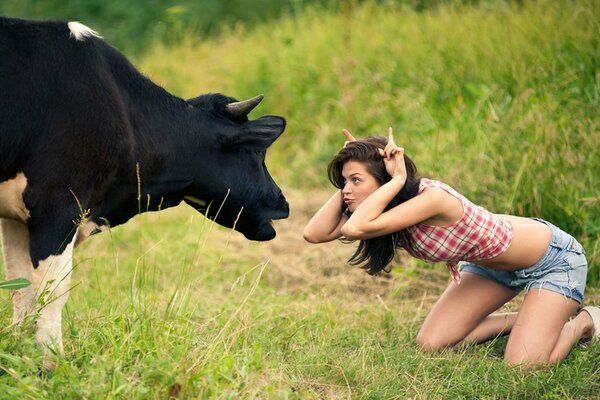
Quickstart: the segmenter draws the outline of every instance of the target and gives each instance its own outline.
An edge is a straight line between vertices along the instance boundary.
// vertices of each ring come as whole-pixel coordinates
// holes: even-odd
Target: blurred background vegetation
[[[153,41],[159,40],[169,43],[177,42],[185,34],[201,38],[222,34],[240,24],[251,27],[285,15],[298,15],[308,7],[318,7],[329,10],[336,10],[348,3],[359,4],[359,0],[218,0],[132,0],[126,1],[100,0],[3,0],[0,3],[0,14],[14,17],[42,19],[77,20],[95,28],[114,45],[130,54],[142,52]],[[417,1],[413,2],[404,0],[404,4],[413,4],[417,8],[423,8],[430,5],[434,1]]]
[[[592,0],[489,1],[389,0],[284,0],[120,1],[80,0],[1,0],[1,15],[29,18],[77,20],[93,28],[122,51],[148,76],[177,96],[190,97],[206,92],[221,92],[243,99],[263,92],[267,98],[254,114],[283,114],[289,122],[286,132],[274,146],[267,159],[273,175],[281,185],[309,190],[329,188],[325,172],[327,162],[342,143],[341,128],[347,128],[359,136],[383,132],[392,125],[400,142],[425,176],[446,180],[469,198],[496,212],[545,218],[577,236],[585,244],[592,269],[590,281],[597,286],[600,260],[600,70],[600,2]]]
[[[180,41],[183,35],[190,35],[200,38],[213,37],[225,33],[239,25],[250,27],[284,16],[298,16],[308,9],[319,9],[330,12],[334,12],[370,2],[386,5],[400,6],[421,11],[449,2],[445,0],[246,0],[130,0],[126,1],[104,0],[1,0],[0,5],[0,15],[24,18],[41,19],[76,20],[96,29],[112,44],[129,54],[141,53],[151,43],[158,40],[171,44]],[[474,0],[462,0],[452,2],[458,4],[478,3]]]

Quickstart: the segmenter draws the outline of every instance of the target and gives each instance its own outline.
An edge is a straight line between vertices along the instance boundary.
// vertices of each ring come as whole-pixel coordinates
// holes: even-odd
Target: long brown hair
[[[333,157],[328,166],[328,178],[336,188],[343,189],[344,185],[344,179],[342,175],[342,170],[345,163],[349,161],[356,161],[365,164],[367,172],[372,175],[379,184],[383,185],[391,179],[385,168],[382,156],[379,153],[378,149],[383,149],[387,143],[387,139],[380,136],[371,136],[364,139],[350,142]],[[352,265],[362,264],[361,268],[366,269],[369,274],[373,275],[383,271],[389,272],[389,265],[395,254],[396,248],[406,247],[409,237],[405,229],[400,231],[374,238],[361,241],[356,251],[348,262]],[[386,207],[384,212],[416,196],[419,188],[420,178],[416,175],[417,169],[412,160],[405,153],[404,157],[407,175],[407,180],[404,186]],[[351,242],[353,241],[342,237],[342,241]]]

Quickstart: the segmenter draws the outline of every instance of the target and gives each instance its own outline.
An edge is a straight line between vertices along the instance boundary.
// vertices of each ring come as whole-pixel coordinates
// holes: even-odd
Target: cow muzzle
[[[271,217],[273,220],[284,219],[288,217],[289,215],[289,204],[285,198],[282,193],[278,201],[278,207],[273,213]]]
[[[273,220],[278,220],[287,218],[289,215],[289,206],[284,197],[283,203],[276,210],[272,210],[266,215],[263,214],[263,218],[254,221],[246,220],[244,224],[239,226],[239,231],[248,239],[258,241],[268,241],[276,237],[276,231],[273,225]]]

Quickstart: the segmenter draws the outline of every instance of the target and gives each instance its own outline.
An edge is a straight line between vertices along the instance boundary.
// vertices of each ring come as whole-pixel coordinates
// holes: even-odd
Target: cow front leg
[[[44,349],[43,364],[44,368],[52,368],[51,355],[53,349],[63,355],[62,330],[62,310],[67,301],[69,294],[72,269],[73,239],[60,255],[52,255],[40,261],[38,267],[32,271],[33,285],[36,289],[36,297],[38,298],[39,314],[37,319],[36,340]]]
[[[42,361],[44,369],[53,368],[53,352],[63,354],[62,333],[61,325],[62,321],[62,310],[69,296],[72,267],[72,258],[77,226],[80,217],[79,208],[72,196],[73,191],[69,192],[65,190],[54,191],[43,188],[32,188],[30,192],[25,192],[25,200],[31,215],[28,221],[29,235],[29,250],[33,266],[32,277],[32,283],[36,290],[37,302],[36,306],[37,312],[36,340],[42,347],[44,352]],[[43,199],[36,197],[39,193],[45,193]]]
[[[32,281],[32,274],[33,268],[29,251],[29,233],[26,225],[17,221],[6,219],[0,219],[0,223],[2,235],[3,253],[7,280],[22,278]],[[33,312],[35,304],[36,294],[35,287],[32,285],[22,289],[12,291],[11,295],[13,303],[13,323],[20,324],[27,315]]]

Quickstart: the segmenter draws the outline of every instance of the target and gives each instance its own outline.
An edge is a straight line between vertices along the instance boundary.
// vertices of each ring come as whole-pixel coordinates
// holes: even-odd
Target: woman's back
[[[461,218],[452,223],[441,226],[429,224],[425,221],[406,228],[411,238],[405,249],[412,255],[423,260],[435,262],[440,261],[482,260],[496,257],[508,249],[512,240],[512,226],[508,220],[491,213],[484,208],[476,205],[449,186],[439,181],[422,178],[420,184],[418,195],[431,188],[440,188],[460,201],[463,210]]]

